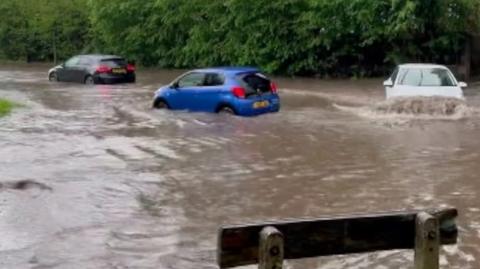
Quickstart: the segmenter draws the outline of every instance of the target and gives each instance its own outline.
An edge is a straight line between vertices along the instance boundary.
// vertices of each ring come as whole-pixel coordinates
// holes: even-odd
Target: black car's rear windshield
[[[260,94],[267,93],[272,91],[271,86],[271,81],[264,75],[260,73],[245,73],[243,74],[237,75],[237,80],[245,87],[247,96],[256,94]]]
[[[125,59],[121,58],[109,58],[107,59],[101,59],[100,62],[101,64],[106,65],[112,68],[123,67],[127,65],[127,63]]]

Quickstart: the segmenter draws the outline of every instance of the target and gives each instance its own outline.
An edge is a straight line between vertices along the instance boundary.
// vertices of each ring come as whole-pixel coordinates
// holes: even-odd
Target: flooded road
[[[226,116],[150,110],[154,89],[178,76],[178,72],[140,71],[137,85],[98,86],[90,88],[81,85],[46,82],[47,66],[2,66],[0,70],[0,95],[25,105],[6,118],[0,119],[0,268],[216,268],[216,239],[218,226],[267,220],[313,217],[353,213],[371,213],[396,210],[453,207],[459,208],[460,239],[458,245],[444,248],[441,261],[443,268],[480,268],[480,115],[480,86],[473,86],[466,91],[468,103],[459,107],[452,115],[442,115],[442,108],[427,115],[408,115],[385,109],[380,80],[322,81],[311,79],[278,79],[283,106],[281,113],[248,119]],[[288,269],[320,268],[412,268],[413,251],[394,251],[360,255],[322,258],[288,262]]]

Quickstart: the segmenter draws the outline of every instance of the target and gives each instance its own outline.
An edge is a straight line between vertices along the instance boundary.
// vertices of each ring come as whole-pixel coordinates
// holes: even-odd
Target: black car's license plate
[[[115,74],[126,74],[127,72],[127,70],[123,68],[114,68],[113,70],[112,68],[112,73]]]

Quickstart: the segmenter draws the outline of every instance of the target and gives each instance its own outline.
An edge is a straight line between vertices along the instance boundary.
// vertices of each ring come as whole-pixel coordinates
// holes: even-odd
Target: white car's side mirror
[[[384,81],[383,85],[386,87],[393,87],[393,83],[391,79],[387,79],[389,80]]]
[[[458,85],[460,88],[464,88],[468,87],[468,84],[464,82],[459,82]]]

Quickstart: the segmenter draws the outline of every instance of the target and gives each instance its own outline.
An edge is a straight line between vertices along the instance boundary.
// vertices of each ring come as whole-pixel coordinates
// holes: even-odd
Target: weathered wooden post
[[[439,253],[440,241],[439,222],[437,218],[425,212],[422,212],[417,215],[416,220],[415,254],[415,269],[439,269]]]
[[[259,269],[283,269],[284,251],[284,241],[283,234],[275,228],[271,226],[263,228],[260,234],[259,251]]]

